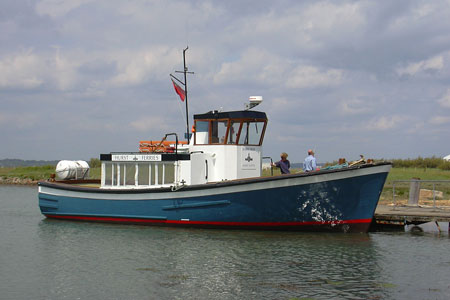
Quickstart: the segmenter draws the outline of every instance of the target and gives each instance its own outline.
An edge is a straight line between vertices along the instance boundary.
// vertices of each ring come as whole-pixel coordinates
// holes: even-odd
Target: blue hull
[[[39,183],[39,203],[41,211],[46,217],[53,218],[93,221],[146,224],[153,225],[228,228],[242,228],[261,229],[366,232],[370,225],[391,164],[380,165],[284,176],[243,180],[196,186],[185,187],[175,192],[169,189],[149,190],[111,190],[81,187],[66,184],[45,182]]]

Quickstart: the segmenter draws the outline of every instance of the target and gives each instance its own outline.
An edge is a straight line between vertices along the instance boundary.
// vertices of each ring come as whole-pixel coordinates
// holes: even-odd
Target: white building
[[[445,161],[450,161],[450,155],[448,155],[443,158]]]

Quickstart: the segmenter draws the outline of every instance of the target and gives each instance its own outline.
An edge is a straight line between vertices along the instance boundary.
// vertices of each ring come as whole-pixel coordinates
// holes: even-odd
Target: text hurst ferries
[[[240,111],[220,112],[214,111],[194,116],[195,128],[189,144],[174,144],[167,146],[167,142],[141,142],[140,152],[101,154],[101,180],[94,184],[92,180],[43,181],[39,183],[39,205],[42,213],[49,218],[92,221],[172,226],[277,230],[362,232],[368,232],[384,183],[391,167],[391,163],[364,164],[346,168],[266,177],[262,177],[262,145],[268,118],[264,112],[244,110]]]

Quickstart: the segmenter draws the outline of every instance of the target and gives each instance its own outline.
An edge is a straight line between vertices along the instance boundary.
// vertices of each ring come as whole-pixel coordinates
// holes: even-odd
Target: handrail
[[[398,183],[410,183],[415,182],[419,183],[419,191],[420,189],[420,184],[423,183],[432,183],[433,185],[433,208],[437,208],[436,203],[436,195],[435,184],[438,183],[450,183],[450,180],[427,180],[415,179],[412,179],[408,180],[396,180],[392,181],[393,197],[393,211],[397,205],[395,195],[395,184]]]
[[[177,133],[169,133],[165,134],[165,135],[163,139],[164,140],[169,136],[171,135],[175,135],[176,140],[175,147],[175,158],[177,162],[178,160],[177,152],[178,142],[178,138]]]
[[[273,161],[271,157],[262,157],[262,159],[270,159],[271,163],[270,168],[271,166],[270,170],[271,168],[271,176],[273,176],[273,166],[272,168]]]

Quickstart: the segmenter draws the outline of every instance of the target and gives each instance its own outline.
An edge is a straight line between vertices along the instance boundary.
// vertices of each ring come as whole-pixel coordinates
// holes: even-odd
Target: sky
[[[182,52],[187,45],[187,67],[196,74],[188,76],[189,121],[192,125],[192,115],[215,110],[242,110],[249,96],[262,95],[265,101],[254,110],[267,112],[269,120],[262,154],[277,159],[281,152],[288,152],[290,162],[302,162],[310,148],[315,150],[318,162],[332,162],[342,157],[356,161],[361,153],[367,158],[383,159],[443,156],[450,154],[450,1],[314,1],[280,0],[240,1],[62,0],[1,0],[0,5],[0,159],[11,158],[42,160],[88,160],[100,154],[121,151],[138,151],[139,140],[160,140],[166,133],[175,132],[184,137],[186,127],[183,104],[173,88],[169,74],[183,69]]]

